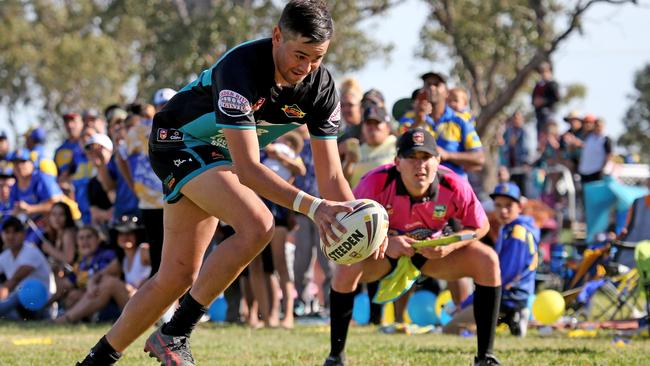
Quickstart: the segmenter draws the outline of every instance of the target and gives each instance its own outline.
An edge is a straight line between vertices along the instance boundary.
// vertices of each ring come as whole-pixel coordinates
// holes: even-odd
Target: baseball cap
[[[108,122],[111,123],[117,120],[123,120],[127,118],[128,114],[124,109],[120,108],[112,108],[114,109],[110,109],[106,115]]]
[[[569,122],[572,120],[576,119],[578,120],[582,120],[581,116],[580,118],[580,114],[577,110],[573,110],[563,118],[565,120],[563,121]]]
[[[0,140],[8,139],[8,137],[5,131],[0,131]]]
[[[363,121],[374,120],[380,122],[389,122],[390,120],[389,116],[384,108],[376,106],[371,106],[364,109]]]
[[[385,99],[382,93],[377,89],[370,89],[363,94],[362,100],[362,104],[369,105],[383,106],[385,103]]]
[[[86,149],[89,146],[93,144],[98,144],[110,151],[113,151],[113,144],[110,138],[110,137],[105,134],[101,134],[97,133],[98,134],[93,134],[88,140],[85,145]]]
[[[158,106],[167,103],[177,92],[174,90],[170,88],[164,88],[157,90],[154,94],[153,100],[153,104]]]
[[[31,152],[26,148],[20,148],[13,152],[11,156],[11,161],[31,161]]]
[[[503,183],[499,183],[495,188],[494,192],[489,196],[493,199],[498,196],[507,197],[517,202],[521,202],[521,193],[519,187],[515,184],[511,182],[505,182]]]
[[[429,72],[427,72],[421,75],[421,79],[424,81],[427,79],[431,78],[435,78],[438,81],[444,84],[446,84],[446,80],[444,76],[439,73],[431,71]]]
[[[13,170],[11,164],[0,164],[0,178],[4,178],[13,177]]]
[[[422,128],[419,127],[412,129],[405,132],[399,139],[397,145],[397,152],[398,156],[404,157],[409,155],[414,152],[421,151],[427,152],[434,156],[438,156],[437,145],[433,136],[427,131]]]
[[[97,110],[92,108],[88,109],[85,109],[82,113],[82,117],[83,119],[92,118],[99,118],[99,114]]]
[[[67,113],[64,113],[62,117],[64,121],[72,120],[80,117],[81,116],[77,113],[71,112]]]
[[[36,128],[32,129],[29,134],[28,137],[36,143],[40,143],[44,142],[46,137],[46,130],[40,127]]]

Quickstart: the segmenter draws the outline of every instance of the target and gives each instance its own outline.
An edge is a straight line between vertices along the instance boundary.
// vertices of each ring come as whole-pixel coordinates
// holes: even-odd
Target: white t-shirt
[[[35,269],[22,281],[29,279],[35,279],[43,283],[48,290],[50,296],[56,292],[56,288],[54,276],[50,266],[47,260],[41,251],[37,247],[30,243],[26,243],[15,258],[10,250],[6,248],[0,255],[0,273],[4,273],[8,279],[13,277],[17,269],[22,266],[30,266]]]
[[[141,248],[139,245],[132,260],[131,268],[129,268],[128,258],[124,257],[122,264],[122,268],[125,278],[125,282],[131,285],[136,288],[139,288],[146,279],[148,279],[151,272],[151,266],[142,264],[141,253]]]
[[[287,168],[278,160],[270,158],[264,160],[263,164],[287,181],[292,177],[291,171]],[[281,143],[274,143],[273,145],[277,153],[285,156],[291,159],[296,159],[296,154],[290,147],[285,144]]]

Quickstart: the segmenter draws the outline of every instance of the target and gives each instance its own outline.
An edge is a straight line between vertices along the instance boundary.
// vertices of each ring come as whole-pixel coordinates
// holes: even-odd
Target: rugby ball
[[[382,205],[370,199],[361,199],[347,202],[347,205],[354,207],[352,211],[337,214],[337,219],[348,231],[343,235],[335,229],[336,234],[340,235],[339,241],[334,242],[329,238],[329,245],[327,245],[321,240],[320,244],[322,250],[329,259],[339,264],[353,264],[361,261],[367,258],[378,249],[387,235],[389,224],[388,214]]]

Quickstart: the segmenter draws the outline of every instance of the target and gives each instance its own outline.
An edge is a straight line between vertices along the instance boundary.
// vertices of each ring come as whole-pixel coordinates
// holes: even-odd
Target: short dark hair
[[[291,0],[285,7],[279,20],[278,25],[281,31],[297,34],[311,40],[307,43],[321,43],[331,39],[334,31],[334,27],[332,18],[326,3],[322,0]]]
[[[16,232],[24,232],[25,228],[23,223],[21,220],[14,216],[9,216],[3,222],[1,227],[1,231],[5,231],[11,228]]]

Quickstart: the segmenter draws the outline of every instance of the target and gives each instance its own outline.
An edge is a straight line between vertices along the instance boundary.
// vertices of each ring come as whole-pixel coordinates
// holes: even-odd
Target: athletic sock
[[[114,349],[107,341],[104,335],[91,350],[84,360],[80,365],[112,365],[118,361],[122,354]]]
[[[331,347],[330,356],[342,356],[345,346],[349,326],[352,316],[355,293],[340,293],[331,288],[330,291],[330,302],[331,333],[330,335]]]
[[[177,309],[169,322],[163,325],[162,332],[167,335],[176,336],[189,336],[200,319],[206,313],[207,309],[193,298],[188,291],[182,300],[178,309]]]
[[[477,328],[478,358],[481,359],[487,354],[493,353],[493,346],[495,335],[495,330],[498,318],[501,295],[501,286],[493,287],[477,285],[476,283],[473,302],[473,310]]]

